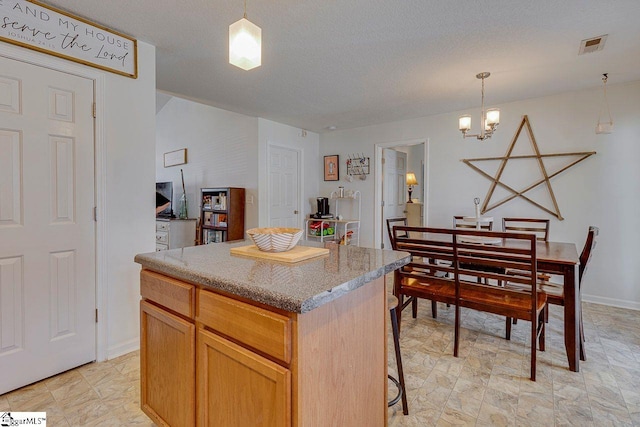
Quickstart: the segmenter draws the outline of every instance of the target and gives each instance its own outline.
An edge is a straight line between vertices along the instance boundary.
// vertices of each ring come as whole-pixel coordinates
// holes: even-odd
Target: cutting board
[[[250,246],[234,247],[230,249],[231,254],[255,258],[266,259],[283,262],[293,263],[324,255],[329,254],[329,249],[323,248],[300,246],[296,246],[290,251],[273,253],[260,251],[255,245],[248,245]]]

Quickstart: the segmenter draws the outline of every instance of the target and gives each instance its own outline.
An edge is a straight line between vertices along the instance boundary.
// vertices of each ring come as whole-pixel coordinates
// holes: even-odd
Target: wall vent
[[[582,40],[580,45],[579,54],[580,55],[594,52],[599,51],[603,49],[608,35],[606,34],[600,36]]]

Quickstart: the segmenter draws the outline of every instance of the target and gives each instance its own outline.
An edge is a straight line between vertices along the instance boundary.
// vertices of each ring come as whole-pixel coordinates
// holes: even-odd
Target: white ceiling
[[[325,132],[330,125],[343,129],[476,107],[480,106],[480,83],[474,76],[483,70],[493,74],[486,82],[486,101],[488,105],[601,85],[601,73],[609,72],[609,84],[640,80],[640,0],[247,0],[247,18],[263,29],[263,66],[246,72],[228,63],[228,26],[243,16],[243,0],[48,0],[47,2],[156,46],[157,86],[159,90],[232,111],[265,118],[316,132]],[[604,34],[609,34],[604,51],[578,56],[580,40]]]

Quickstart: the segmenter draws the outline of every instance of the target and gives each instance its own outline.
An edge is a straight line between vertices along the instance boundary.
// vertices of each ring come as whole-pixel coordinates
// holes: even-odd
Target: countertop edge
[[[405,256],[378,268],[365,273],[360,276],[338,285],[328,290],[315,295],[302,301],[292,299],[289,295],[267,291],[263,289],[259,291],[252,289],[241,283],[213,275],[205,275],[186,269],[178,269],[173,266],[167,265],[145,254],[139,254],[134,257],[134,261],[146,269],[178,279],[189,283],[206,287],[235,295],[260,303],[290,312],[300,314],[308,312],[316,308],[341,297],[346,294],[403,266],[410,262],[410,253],[402,252]]]

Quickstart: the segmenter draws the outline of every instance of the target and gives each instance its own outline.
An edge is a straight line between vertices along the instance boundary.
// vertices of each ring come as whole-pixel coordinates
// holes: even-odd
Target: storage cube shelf
[[[225,188],[201,188],[200,243],[202,244],[217,243],[234,240],[239,240],[244,238],[245,226],[244,220],[245,212],[245,188],[240,188],[229,187]]]

